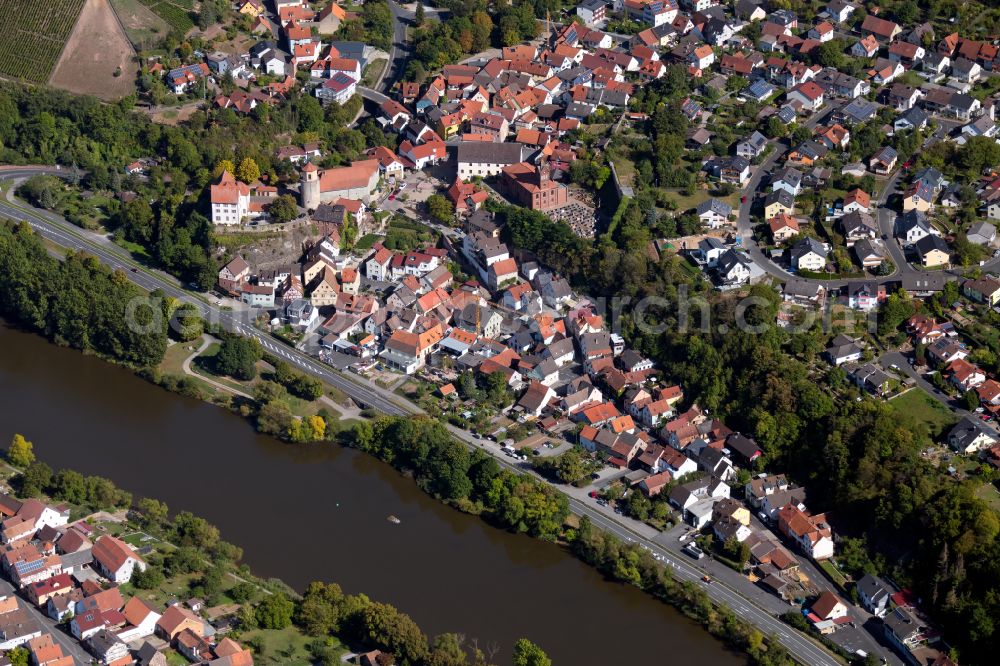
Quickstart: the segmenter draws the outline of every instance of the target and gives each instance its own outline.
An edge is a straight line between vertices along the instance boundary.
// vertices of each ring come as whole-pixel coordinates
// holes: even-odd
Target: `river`
[[[68,468],[105,476],[136,495],[162,499],[173,511],[187,509],[219,526],[224,538],[244,548],[246,562],[259,576],[280,578],[300,591],[312,580],[336,581],[349,593],[363,592],[409,613],[429,635],[451,631],[501,649],[494,661],[507,665],[512,642],[525,635],[540,644],[559,665],[580,666],[636,662],[669,655],[670,661],[725,666],[744,663],[699,627],[672,609],[631,588],[605,581],[598,573],[553,545],[498,530],[433,500],[389,466],[358,452],[333,445],[291,446],[257,434],[245,420],[214,406],[172,394],[102,360],[50,344],[41,337],[0,326],[0,438],[5,444],[18,431],[34,442],[36,455],[55,469]],[[387,522],[389,514],[400,517],[401,525]]]

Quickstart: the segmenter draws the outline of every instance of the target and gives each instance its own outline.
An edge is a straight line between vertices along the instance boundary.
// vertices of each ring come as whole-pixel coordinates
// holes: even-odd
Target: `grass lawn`
[[[699,204],[711,198],[711,190],[698,188],[692,195],[682,195],[679,189],[665,188],[669,193],[670,198],[676,202],[678,211],[683,212],[694,208]],[[741,193],[738,191],[730,195],[723,197],[714,197],[720,200],[724,201],[735,209],[740,206],[740,200]]]
[[[172,577],[166,580],[158,587],[152,590],[132,589],[132,585],[127,585],[123,593],[127,591],[150,603],[155,608],[162,608],[170,598],[177,598],[183,601],[189,597],[188,593],[192,582],[196,581],[201,574],[187,574]]]
[[[932,437],[937,437],[948,427],[957,421],[949,409],[928,395],[923,389],[915,388],[891,400],[889,404],[899,413],[902,418],[914,425],[925,424],[928,432]]]
[[[116,242],[119,246],[127,250],[133,257],[144,260],[149,258],[148,252],[141,246],[125,239],[118,239]]]
[[[312,661],[308,650],[308,646],[312,639],[304,635],[296,627],[289,627],[282,630],[266,630],[260,629],[248,632],[243,632],[240,637],[240,643],[256,648],[254,658],[255,664],[310,665]]]
[[[146,546],[153,546],[159,542],[159,539],[146,534],[142,532],[134,532],[121,537],[122,541],[136,548],[140,548]]]
[[[233,232],[231,233],[213,233],[212,237],[218,244],[228,248],[235,248],[244,246],[250,244],[277,238],[282,234],[275,232],[253,233],[247,233]]]
[[[368,234],[358,239],[353,248],[358,251],[363,251],[371,249],[376,242],[382,238],[382,236],[377,234]]]
[[[984,483],[977,491],[976,495],[982,500],[986,502],[996,512],[1000,513],[1000,491],[998,491],[995,485],[991,483]]]
[[[186,666],[190,663],[183,655],[172,649],[166,649],[163,653],[166,658],[168,666]]]
[[[182,365],[185,359],[197,350],[201,343],[200,339],[191,342],[183,343],[179,342],[168,346],[164,355],[163,361],[159,365],[160,370],[166,373],[175,374],[179,375],[183,373]]]
[[[366,66],[362,76],[362,85],[367,86],[373,85],[379,78],[385,69],[388,61],[384,59],[377,59]]]
[[[820,567],[827,576],[837,585],[841,592],[845,591],[847,580],[843,574],[828,560],[824,560],[819,563]]]

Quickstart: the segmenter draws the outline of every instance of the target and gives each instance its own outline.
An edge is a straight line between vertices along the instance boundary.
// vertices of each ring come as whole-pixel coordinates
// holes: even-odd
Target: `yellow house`
[[[962,286],[963,293],[968,297],[979,302],[994,306],[1000,301],[1000,282],[991,278],[984,278],[980,279],[968,280]]]
[[[240,4],[239,11],[240,13],[255,18],[264,13],[264,6],[262,0],[245,0]]]
[[[914,210],[922,212],[928,212],[932,207],[932,202],[924,198],[919,194],[915,194],[908,196],[904,196],[903,201],[903,211],[908,212]]]
[[[949,264],[950,260],[950,256],[948,253],[935,249],[930,252],[923,254],[921,258],[924,267],[944,266]]]
[[[789,215],[784,214],[769,219],[768,222],[772,236],[775,242],[783,242],[799,234],[800,228],[797,220]]]
[[[765,198],[764,205],[765,219],[771,219],[783,215],[791,216],[794,211],[794,197],[783,189],[772,192]]]
[[[914,247],[920,259],[921,263],[924,267],[943,266],[950,264],[950,250],[948,246],[940,236],[934,235],[929,235],[916,242]]]
[[[713,507],[713,520],[730,520],[745,526],[749,526],[751,520],[751,516],[749,510],[739,502],[729,498],[724,498]]]
[[[326,263],[321,258],[317,258],[303,265],[302,274],[302,280],[304,285],[308,286],[312,284],[314,280],[321,276],[327,267]]]
[[[436,128],[437,132],[442,139],[446,140],[458,134],[463,121],[463,114],[459,112],[443,115],[440,119]]]
[[[326,269],[323,278],[315,288],[310,296],[310,301],[314,307],[321,307],[335,304],[339,293],[339,289],[336,277],[331,269]]]

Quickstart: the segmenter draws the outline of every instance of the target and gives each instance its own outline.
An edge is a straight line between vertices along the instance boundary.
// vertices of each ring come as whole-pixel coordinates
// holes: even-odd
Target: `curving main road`
[[[0,216],[28,223],[39,235],[60,246],[89,253],[112,269],[119,270],[129,279],[147,291],[160,289],[167,295],[195,306],[207,320],[217,322],[229,330],[258,340],[270,353],[280,356],[300,369],[335,386],[361,405],[389,415],[403,416],[423,413],[418,406],[360,377],[338,371],[295,349],[278,342],[252,326],[241,313],[224,309],[204,296],[183,289],[175,278],[142,265],[104,236],[79,229],[60,217],[9,199],[0,199]],[[739,591],[722,582],[699,583],[713,601],[731,608],[738,616],[775,638],[800,662],[809,666],[838,666],[840,661],[811,639],[792,629]],[[694,563],[668,551],[653,540],[655,530],[588,502],[584,490],[556,485],[556,489],[567,495],[571,510],[578,515],[586,516],[596,525],[621,539],[642,545],[669,566],[676,579],[699,582],[706,571]],[[502,455],[496,446],[487,444],[466,431],[449,425],[450,432],[467,446],[483,450],[494,456],[502,467],[534,475],[529,465],[516,463]],[[65,172],[49,168],[0,167],[0,179],[17,180],[41,173],[63,176]]]

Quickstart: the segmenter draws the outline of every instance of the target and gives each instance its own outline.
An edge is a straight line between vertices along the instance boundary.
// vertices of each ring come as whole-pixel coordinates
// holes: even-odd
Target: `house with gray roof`
[[[825,246],[817,240],[810,237],[806,237],[801,239],[792,246],[789,253],[791,266],[799,270],[819,271],[825,268],[827,260],[827,250]]]
[[[736,154],[749,160],[754,159],[763,153],[767,146],[768,141],[766,137],[758,131],[754,131],[749,137],[737,143]]]
[[[996,238],[996,229],[994,225],[987,222],[979,222],[972,225],[967,232],[966,236],[969,242],[978,245],[992,245]]]
[[[726,224],[733,211],[732,206],[722,200],[714,198],[710,198],[702,202],[696,207],[695,212],[702,224],[710,228],[717,228]]]

